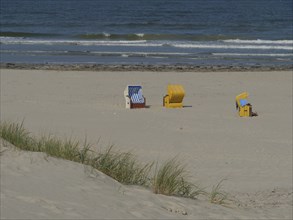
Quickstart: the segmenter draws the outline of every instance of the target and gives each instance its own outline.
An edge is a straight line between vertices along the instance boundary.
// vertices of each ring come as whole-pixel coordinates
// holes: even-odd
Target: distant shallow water
[[[1,47],[1,63],[61,64],[76,64],[139,65],[196,65],[207,66],[211,65],[230,66],[288,66],[292,64],[293,58],[292,19],[291,0],[266,0],[250,1],[208,0],[157,1],[113,0],[86,1],[70,0],[59,0],[57,4],[49,0],[1,0],[1,33],[0,37]]]

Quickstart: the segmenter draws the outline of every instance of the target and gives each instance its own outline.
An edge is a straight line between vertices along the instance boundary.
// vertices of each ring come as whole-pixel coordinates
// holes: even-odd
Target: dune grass
[[[10,142],[10,143],[23,150],[30,150],[35,147],[34,139],[32,138],[31,138],[30,134],[23,126],[23,122],[20,124],[16,123],[12,123],[4,122],[2,123],[0,123],[0,132],[1,138],[2,138]],[[36,151],[38,150],[34,150],[32,151]]]
[[[9,123],[5,122],[0,124],[0,137],[11,143],[15,146],[23,150],[38,152],[43,152],[50,156],[64,159],[92,166],[102,172],[120,182],[124,184],[142,185],[145,186],[149,184],[149,173],[152,167],[152,163],[144,165],[140,164],[130,152],[124,153],[114,151],[112,146],[111,146],[103,152],[98,153],[91,150],[92,146],[85,140],[83,144],[78,141],[70,140],[64,140],[49,136],[43,136],[39,139],[33,136],[23,127],[23,123],[19,124],[15,123]]]
[[[22,150],[37,152],[43,152],[50,156],[64,159],[88,165],[102,172],[123,184],[134,185],[139,185],[151,188],[155,194],[162,194],[170,196],[177,196],[195,199],[199,195],[207,195],[211,203],[223,204],[228,195],[220,190],[223,181],[220,181],[209,194],[202,188],[188,181],[188,175],[185,168],[177,157],[166,161],[159,168],[157,165],[153,173],[154,162],[143,164],[138,162],[134,155],[130,152],[122,152],[115,150],[113,146],[108,147],[105,151],[97,152],[92,150],[92,145],[85,140],[83,143],[69,139],[64,140],[51,136],[43,136],[40,138],[35,137],[28,131],[24,128],[23,123],[0,122],[0,137]]]
[[[227,200],[228,194],[221,190],[223,181],[227,180],[226,179],[222,179],[219,183],[212,187],[212,190],[209,195],[210,201],[211,203],[223,205]]]
[[[188,178],[187,173],[184,166],[178,161],[177,156],[172,159],[168,160],[164,163],[162,165],[155,173],[153,179],[153,192],[157,194],[172,195],[191,198],[196,198],[200,194],[205,194],[205,191],[201,188],[191,183],[187,180]]]
[[[128,184],[148,186],[149,174],[151,170],[153,163],[142,165],[135,159],[134,155],[129,152],[125,153],[113,150],[113,146],[110,146],[105,152],[101,152],[96,155],[96,157],[92,158],[91,163],[92,166],[102,172],[110,176],[116,180],[124,184]]]
[[[43,152],[51,156],[55,157],[69,160],[82,163],[86,163],[85,162],[88,156],[88,152],[91,146],[85,141],[83,145],[80,144],[79,141],[69,140],[62,140],[55,137],[49,136],[43,136],[39,139],[31,135],[24,127],[22,122],[21,124],[4,122],[0,124],[0,137],[6,140],[15,146],[23,150],[38,152]]]

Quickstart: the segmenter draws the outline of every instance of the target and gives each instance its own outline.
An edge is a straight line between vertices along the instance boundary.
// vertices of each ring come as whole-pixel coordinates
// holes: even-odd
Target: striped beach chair
[[[142,86],[136,85],[127,85],[124,91],[124,95],[126,102],[126,108],[130,109],[133,108],[145,108],[145,104],[146,102],[145,98],[142,93]]]

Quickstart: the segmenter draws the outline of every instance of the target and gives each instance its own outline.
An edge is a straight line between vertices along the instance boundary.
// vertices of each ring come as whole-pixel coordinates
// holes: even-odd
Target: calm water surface
[[[113,64],[186,64],[202,65],[269,66],[273,65],[279,66],[292,64],[293,58],[292,50],[293,46],[292,28],[293,12],[293,0],[146,0],[1,0],[1,37],[1,62],[48,63],[90,63]]]

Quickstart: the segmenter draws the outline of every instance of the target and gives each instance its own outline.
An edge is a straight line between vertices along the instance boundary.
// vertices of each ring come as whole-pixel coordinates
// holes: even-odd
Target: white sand
[[[155,195],[148,191],[134,187],[122,186],[101,174],[94,178],[89,178],[82,165],[50,158],[47,162],[42,154],[18,152],[7,150],[1,157],[1,218],[147,218],[234,219],[269,218],[292,219],[292,72],[232,72],[200,73],[118,72],[76,72],[5,70],[1,69],[1,120],[20,121],[25,120],[25,127],[36,135],[51,133],[61,137],[71,137],[82,140],[86,138],[95,145],[100,138],[98,146],[103,148],[113,143],[119,150],[131,150],[143,161],[162,161],[177,155],[185,163],[193,181],[209,188],[225,177],[223,189],[241,203],[240,207],[227,208],[211,204],[203,200],[192,200]],[[141,84],[149,109],[126,110],[123,92],[126,84]],[[183,109],[166,109],[161,106],[168,82],[182,84],[186,92]],[[238,118],[235,109],[235,96],[244,90],[250,93],[249,101],[259,116],[251,118]],[[170,212],[178,209],[179,213]]]

